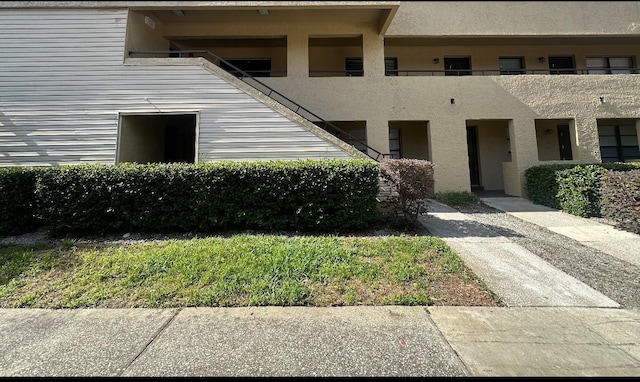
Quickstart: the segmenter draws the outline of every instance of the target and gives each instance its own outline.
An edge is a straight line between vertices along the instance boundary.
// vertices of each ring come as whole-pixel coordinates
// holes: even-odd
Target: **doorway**
[[[478,145],[478,141],[477,126],[467,126],[467,142],[468,148],[469,168],[471,188],[472,191],[479,190],[484,189],[480,183],[480,171],[479,164]]]
[[[569,125],[557,125],[558,142],[559,146],[560,160],[572,160],[572,146],[571,142],[570,135]]]
[[[178,162],[189,163],[195,163],[196,157],[196,136],[197,114],[149,114],[147,115],[121,115],[118,139],[118,148],[117,163],[125,162],[142,163],[174,163]]]
[[[549,64],[550,74],[576,74],[575,64],[573,56],[560,56],[556,57],[549,57],[548,60]]]
[[[471,75],[471,68],[470,57],[444,57],[445,76],[456,76]]]

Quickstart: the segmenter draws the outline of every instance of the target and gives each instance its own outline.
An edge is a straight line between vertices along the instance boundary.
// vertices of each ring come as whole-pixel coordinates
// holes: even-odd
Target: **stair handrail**
[[[295,106],[295,110],[287,105],[281,104],[300,116],[308,120],[298,112],[301,110],[315,118],[320,122],[324,124],[324,127],[318,126],[329,132],[326,127],[328,126],[340,133],[345,135],[349,138],[349,142],[356,142],[362,144],[367,150],[366,155],[379,162],[381,157],[384,159],[391,154],[384,154],[377,150],[369,146],[364,142],[354,137],[348,132],[341,129],[332,123],[325,120],[289,98],[285,96],[281,93],[260,81],[245,71],[239,68],[218,56],[212,52],[207,50],[173,50],[169,51],[128,51],[129,57],[133,57],[133,55],[151,55],[155,58],[160,54],[164,55],[177,54],[180,59],[185,54],[189,55],[198,54],[207,54],[213,57],[214,61],[208,60],[220,68],[220,63],[223,63],[242,75],[239,79],[257,90],[263,92],[250,83],[244,80],[244,78],[249,78],[269,90],[269,92],[264,94],[269,97],[274,93],[286,100]],[[369,151],[375,153],[375,156],[369,154]]]

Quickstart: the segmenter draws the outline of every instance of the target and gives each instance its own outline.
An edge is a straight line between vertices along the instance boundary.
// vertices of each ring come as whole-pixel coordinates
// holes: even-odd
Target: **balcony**
[[[637,65],[636,56],[640,55],[637,38],[623,37],[597,37],[578,36],[570,38],[529,37],[427,38],[384,38],[385,72],[386,76],[456,76],[541,75],[639,74],[640,70]]]

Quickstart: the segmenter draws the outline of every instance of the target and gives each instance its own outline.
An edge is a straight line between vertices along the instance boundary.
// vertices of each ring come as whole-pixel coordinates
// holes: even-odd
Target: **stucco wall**
[[[127,17],[127,25],[125,47],[125,57],[131,51],[138,51],[142,50],[153,51],[164,51],[169,50],[169,41],[165,39],[163,30],[164,24],[150,12],[139,12],[129,11]]]
[[[417,2],[402,2],[386,34],[390,36],[419,35],[441,36],[498,35],[572,35],[589,34],[596,35],[619,34],[637,34],[640,29],[640,3],[636,1],[625,2],[559,1],[468,1],[459,2],[451,1],[421,1]]]

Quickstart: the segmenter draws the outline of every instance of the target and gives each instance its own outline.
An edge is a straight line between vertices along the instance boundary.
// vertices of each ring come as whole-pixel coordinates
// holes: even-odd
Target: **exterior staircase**
[[[129,51],[129,57],[175,58],[196,57],[202,57],[222,69],[221,63],[228,69],[226,71],[232,70],[234,76],[242,81],[290,110],[294,113],[326,131],[332,134],[339,133],[343,136],[348,137],[350,142],[356,142],[367,148],[364,154],[377,161],[390,157],[390,154],[384,154],[377,150],[369,146],[364,142],[354,137],[346,131],[342,130],[334,124],[323,119],[314,113],[267,85],[245,71],[226,61],[208,50],[173,50],[169,51]]]

